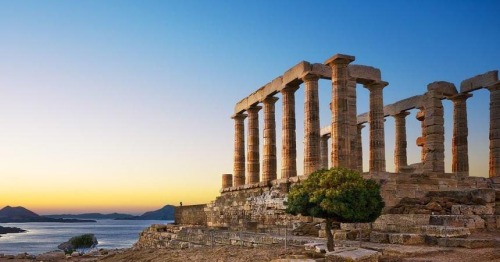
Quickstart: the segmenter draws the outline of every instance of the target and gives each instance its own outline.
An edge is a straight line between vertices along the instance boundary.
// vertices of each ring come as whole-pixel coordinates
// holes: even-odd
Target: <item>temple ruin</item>
[[[304,180],[314,171],[330,167],[345,167],[363,172],[363,149],[361,135],[362,128],[369,125],[369,171],[362,173],[365,178],[374,180],[381,185],[381,194],[385,203],[383,213],[375,222],[361,225],[342,224],[335,232],[335,239],[349,239],[350,234],[365,230],[369,241],[383,243],[408,244],[435,244],[451,235],[459,238],[456,245],[466,245],[472,241],[465,238],[475,230],[497,230],[500,226],[500,83],[497,70],[491,71],[463,80],[459,92],[453,83],[438,81],[428,84],[424,93],[384,106],[383,89],[390,84],[382,78],[381,70],[371,66],[352,64],[355,56],[336,54],[322,63],[311,63],[302,61],[237,103],[232,116],[234,123],[234,159],[233,174],[223,174],[220,195],[213,201],[205,205],[184,206],[176,208],[176,223],[183,225],[199,225],[204,227],[234,230],[266,230],[284,227],[298,229],[297,224],[318,223],[323,221],[311,217],[293,216],[285,213],[287,194],[290,188]],[[489,178],[469,176],[467,101],[477,89],[488,89],[490,94],[489,153]],[[298,175],[297,160],[296,112],[295,93],[302,85],[304,89],[304,130],[303,175]],[[452,173],[445,173],[445,135],[443,100],[449,100],[453,103]],[[319,79],[331,80],[332,88],[330,125],[320,128],[318,85]],[[408,164],[406,121],[420,121],[421,135],[415,142],[421,149],[421,163]],[[395,142],[394,155],[395,172],[387,172],[385,154],[387,150],[385,140],[385,117],[394,117]],[[277,93],[281,95],[282,116],[281,121],[282,143],[281,156],[277,154],[275,109],[278,101]],[[356,91],[358,85],[369,90],[369,112],[358,115]],[[408,119],[409,110],[417,109],[416,119]],[[259,133],[259,117],[263,117],[263,134]],[[318,236],[318,230],[313,228],[313,236]],[[438,245],[450,245],[447,241]],[[277,169],[279,160],[282,170]],[[493,245],[497,242],[482,242]]]

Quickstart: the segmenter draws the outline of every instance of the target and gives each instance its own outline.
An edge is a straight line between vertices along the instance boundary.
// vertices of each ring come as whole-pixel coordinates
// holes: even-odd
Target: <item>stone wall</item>
[[[273,180],[269,183],[259,183],[236,187],[221,189],[221,195],[204,207],[207,218],[207,225],[213,227],[244,228],[248,229],[272,227],[278,225],[290,225],[296,222],[313,222],[313,217],[292,216],[285,213],[286,194],[291,186],[307,178],[303,176],[286,179]],[[403,198],[419,198],[424,197],[431,191],[468,189],[477,188],[493,188],[492,179],[476,177],[465,177],[454,174],[398,174],[381,172],[372,174],[365,173],[364,177],[377,181],[381,186],[381,193],[386,205],[383,212],[386,213],[392,208],[399,204]]]
[[[175,208],[175,224],[190,225],[206,225],[207,223],[207,216],[203,209],[207,206],[204,204],[200,205],[179,206]]]

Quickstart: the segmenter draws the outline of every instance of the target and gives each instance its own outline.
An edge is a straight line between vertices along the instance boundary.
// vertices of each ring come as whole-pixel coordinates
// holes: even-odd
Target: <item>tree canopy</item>
[[[360,222],[373,222],[380,215],[384,205],[380,192],[380,186],[372,180],[365,180],[358,172],[344,168],[333,168],[328,170],[320,170],[310,174],[306,180],[292,187],[288,195],[287,208],[287,212],[293,214],[300,214],[306,216],[310,216],[333,219],[334,221],[351,223]]]

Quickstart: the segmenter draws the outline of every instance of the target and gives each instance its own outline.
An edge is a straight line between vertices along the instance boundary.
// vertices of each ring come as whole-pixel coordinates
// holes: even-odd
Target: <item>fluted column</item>
[[[425,110],[424,124],[425,134],[425,158],[423,164],[423,173],[444,173],[445,170],[444,165],[444,111],[441,99],[443,96],[434,90],[430,90],[424,95],[423,103]]]
[[[320,165],[320,129],[319,110],[318,87],[319,76],[309,74],[303,77],[305,88],[304,115],[304,175],[308,175],[313,172],[319,169]]]
[[[409,112],[403,111],[393,116],[395,119],[395,144],[394,155],[395,171],[400,173],[400,168],[407,165],[407,147],[406,124],[406,116],[410,114]]]
[[[262,177],[262,181],[269,181],[277,179],[277,167],[276,144],[276,133],[275,110],[275,103],[279,98],[271,96],[263,100],[264,110],[264,128],[263,133],[264,139]]]
[[[496,177],[500,176],[500,81],[494,85],[487,88],[490,92],[490,130],[489,134],[490,142],[489,165],[489,177]]]
[[[244,120],[248,115],[241,113],[232,117],[235,121],[235,127],[234,150],[234,162],[233,171],[234,175],[233,178],[234,180],[233,185],[236,186],[245,185],[245,137]]]
[[[457,173],[461,173],[467,175],[469,174],[468,144],[468,134],[467,113],[466,100],[473,95],[470,94],[460,93],[450,98],[452,101],[454,106],[453,123],[452,154],[452,172]]]
[[[320,169],[328,169],[328,159],[329,161],[328,152],[328,145],[329,135],[322,135],[320,139]]]
[[[370,133],[370,155],[369,168],[370,172],[382,172],[386,171],[385,154],[384,125],[383,98],[383,88],[389,84],[383,81],[379,82],[375,82],[364,86],[370,91],[369,115]]]
[[[357,126],[357,130],[356,149],[356,153],[355,153],[357,160],[357,168],[356,168],[361,174],[363,171],[363,159],[362,140],[362,129],[366,126],[363,124],[358,124]]]
[[[263,107],[257,106],[253,106],[247,109],[248,115],[248,137],[247,160],[247,178],[246,180],[247,184],[256,183],[260,182],[260,176],[259,178],[260,168],[259,140],[259,127],[258,112]]]
[[[287,178],[297,176],[296,157],[296,132],[295,109],[295,92],[298,88],[298,86],[287,86],[281,90],[282,96],[282,103],[283,107],[282,118],[282,163],[281,178]]]
[[[332,70],[332,101],[331,105],[332,119],[332,131],[331,140],[332,148],[331,159],[333,167],[345,167],[355,169],[354,161],[351,161],[352,157],[350,138],[351,138],[351,125],[348,102],[348,85],[349,79],[348,64],[356,59],[352,56],[337,54],[332,57],[325,62]]]

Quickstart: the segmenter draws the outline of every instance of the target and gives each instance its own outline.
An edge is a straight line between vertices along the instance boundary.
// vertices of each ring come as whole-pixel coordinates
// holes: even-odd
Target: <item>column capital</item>
[[[356,57],[352,56],[343,54],[335,54],[335,55],[331,57],[324,62],[325,65],[330,66],[333,64],[348,64],[354,61]]]
[[[410,112],[406,111],[400,111],[400,112],[390,116],[393,116],[391,117],[398,118],[404,118],[409,115],[410,115]]]
[[[466,93],[459,93],[455,95],[448,98],[453,102],[462,101],[464,101],[473,96],[472,94]]]
[[[273,96],[269,96],[267,97],[263,100],[261,101],[265,104],[274,104],[277,100],[278,102],[279,98]]]
[[[357,126],[359,130],[363,129],[366,125],[363,123],[359,123],[361,124],[357,124]]]
[[[495,91],[496,91],[500,90],[500,81],[498,82],[497,82],[494,84],[490,86],[486,87],[490,92]]]
[[[252,105],[254,106],[250,106],[247,110],[248,113],[256,113],[262,109],[262,106]]]
[[[385,81],[374,81],[364,84],[364,87],[370,90],[370,91],[378,89],[382,89],[388,85],[389,83]]]
[[[244,120],[247,116],[247,114],[243,113],[240,113],[236,114],[230,117],[233,119],[238,120]]]
[[[293,93],[299,89],[299,85],[294,85],[288,84],[284,86],[280,91],[280,93]]]
[[[318,81],[320,77],[318,75],[307,72],[305,74],[301,76],[301,79],[305,82],[314,81]]]

